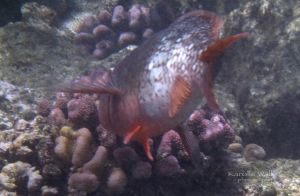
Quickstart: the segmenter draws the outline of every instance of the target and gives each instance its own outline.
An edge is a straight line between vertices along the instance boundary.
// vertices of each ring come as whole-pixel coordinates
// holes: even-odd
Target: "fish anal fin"
[[[151,151],[150,138],[148,137],[141,137],[139,140],[139,142],[143,145],[144,151],[149,160],[153,161],[154,159]]]
[[[123,141],[124,144],[127,144],[133,140],[136,140],[143,145],[144,151],[147,156],[149,160],[153,161],[154,159],[151,150],[150,141],[149,141],[150,139],[146,134],[142,132],[142,128],[144,128],[140,125],[135,125],[133,129],[126,134]]]
[[[217,57],[223,54],[224,50],[235,42],[239,40],[248,36],[248,33],[244,32],[245,33],[242,33],[227,37],[223,39],[219,39],[215,41],[206,48],[206,50],[201,53],[199,59],[200,57],[200,60],[208,63],[212,63],[213,61],[217,59]]]
[[[171,90],[170,99],[170,105],[168,113],[170,117],[174,117],[186,102],[189,97],[190,97],[192,89],[191,83],[186,80],[181,76],[176,76],[176,77],[175,81]]]
[[[137,136],[139,136],[142,129],[142,126],[138,125],[136,126],[125,135],[123,142],[125,144],[127,144],[131,141],[137,138],[139,137]]]

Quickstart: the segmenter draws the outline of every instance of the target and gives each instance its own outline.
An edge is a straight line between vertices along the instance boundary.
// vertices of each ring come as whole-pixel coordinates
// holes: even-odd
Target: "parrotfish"
[[[73,81],[68,85],[64,85],[61,91],[84,93],[99,93],[100,101],[99,117],[103,127],[124,138],[124,143],[127,144],[132,141],[137,141],[142,144],[145,152],[150,161],[154,159],[151,151],[150,138],[158,136],[167,131],[174,128],[185,120],[199,104],[204,97],[209,105],[213,110],[218,110],[218,105],[215,99],[212,87],[212,66],[216,58],[223,53],[224,49],[236,41],[247,36],[247,33],[242,33],[227,37],[223,39],[219,39],[219,35],[223,25],[222,21],[218,16],[210,12],[197,10],[188,13],[180,17],[167,28],[159,32],[151,37],[128,55],[115,67],[113,71],[106,70],[96,71],[89,76],[85,76]]]

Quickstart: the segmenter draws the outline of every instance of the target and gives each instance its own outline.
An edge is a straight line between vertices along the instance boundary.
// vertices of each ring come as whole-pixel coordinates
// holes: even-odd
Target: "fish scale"
[[[106,129],[115,133],[120,136],[124,137],[125,144],[135,140],[142,144],[146,154],[150,160],[154,159],[152,154],[149,140],[151,137],[158,136],[182,123],[201,101],[205,98],[209,106],[214,110],[218,110],[218,106],[214,97],[212,86],[212,65],[214,60],[230,45],[241,38],[248,36],[245,32],[222,39],[218,39],[223,23],[221,19],[211,12],[201,11],[197,10],[186,14],[179,18],[167,28],[154,35],[142,44],[118,64],[113,71],[100,72],[96,72],[90,80],[84,79],[80,79],[72,82],[68,85],[65,85],[62,91],[85,93],[95,93],[100,94],[100,112],[99,110],[100,121]]]

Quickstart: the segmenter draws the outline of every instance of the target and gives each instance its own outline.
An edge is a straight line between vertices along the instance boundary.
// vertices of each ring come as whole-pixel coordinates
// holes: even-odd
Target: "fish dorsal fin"
[[[192,88],[191,83],[186,80],[181,76],[176,76],[176,78],[171,90],[170,99],[170,106],[169,111],[168,113],[170,117],[174,117],[185,103],[191,94],[191,92]]]
[[[196,10],[188,13],[179,18],[177,21],[180,21],[190,17],[198,17],[206,20],[210,23],[211,27],[211,36],[213,40],[217,40],[220,34],[221,30],[223,27],[224,22],[219,16],[212,12],[203,10]]]
[[[115,87],[114,86],[109,84],[110,77],[110,73],[105,71],[99,72],[101,71],[95,71],[97,72],[93,73],[89,76],[82,76],[68,83],[62,84],[56,87],[55,90],[58,91],[74,93],[95,93],[100,94],[104,93],[116,95],[120,95],[122,93],[120,89]]]
[[[208,45],[205,51],[201,52],[200,57],[199,55],[200,60],[208,63],[212,63],[215,59],[222,54],[223,54],[224,50],[235,42],[243,38],[248,36],[248,33],[244,32],[245,33],[242,33],[227,37],[223,39],[219,39],[213,42],[212,44]]]

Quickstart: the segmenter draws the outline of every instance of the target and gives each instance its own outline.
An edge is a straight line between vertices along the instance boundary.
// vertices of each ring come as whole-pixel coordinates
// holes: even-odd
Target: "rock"
[[[5,189],[10,191],[14,191],[16,190],[18,186],[25,186],[29,192],[33,192],[37,190],[41,187],[42,183],[42,177],[39,172],[39,171],[34,168],[30,164],[18,161],[18,162],[8,164],[4,167],[3,167],[1,172],[0,175],[0,183],[4,188]]]
[[[265,150],[262,147],[255,144],[249,144],[245,146],[243,153],[244,156],[247,161],[253,161],[265,159],[263,158],[267,155],[266,154]]]
[[[231,143],[228,147],[227,149],[231,152],[237,153],[241,153],[243,150],[243,146],[239,143]]]
[[[300,2],[297,0],[255,0],[248,2],[240,8],[232,11],[226,20],[225,25],[224,34],[228,35],[240,32],[249,32],[248,39],[241,41],[228,50],[222,60],[219,74],[216,78],[217,88],[216,92],[220,95],[219,101],[221,106],[226,106],[225,112],[231,116],[232,125],[246,142],[254,141],[260,145],[264,144],[267,150],[270,154],[288,157],[299,157],[300,153],[299,151],[300,145],[299,141],[300,137],[299,131],[300,125],[300,107],[299,102],[300,90],[300,69],[299,65],[300,43]],[[233,96],[233,99],[224,99]]]
[[[15,125],[15,129],[19,131],[23,131],[27,128],[29,127],[29,122],[23,119],[19,119]]]
[[[263,192],[262,191],[261,196],[276,196],[277,194],[276,188],[272,186],[270,187],[266,187],[265,191],[264,189]]]
[[[60,194],[58,189],[53,187],[45,186],[43,186],[42,189],[42,196],[58,196]]]
[[[236,135],[234,139],[233,143],[237,143],[242,144],[243,143],[242,138]]]

